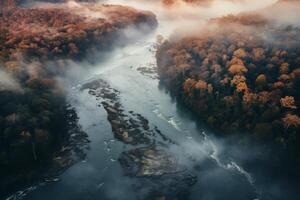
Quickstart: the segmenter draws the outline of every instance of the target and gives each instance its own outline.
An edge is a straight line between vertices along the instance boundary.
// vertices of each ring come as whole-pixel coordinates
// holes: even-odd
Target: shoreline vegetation
[[[281,175],[295,178],[300,176],[300,148],[300,108],[300,98],[299,94],[300,86],[300,42],[299,38],[300,28],[291,24],[281,23],[278,19],[266,17],[265,13],[272,13],[272,9],[279,11],[290,3],[295,3],[295,1],[281,1],[263,10],[226,16],[209,20],[206,27],[197,34],[181,36],[175,35],[169,40],[162,40],[156,54],[159,76],[161,81],[178,100],[188,107],[210,127],[219,131],[221,136],[237,136],[237,143],[245,145],[255,142],[261,145],[269,146],[273,156],[271,166]]]
[[[66,4],[49,4],[45,7],[23,8],[17,6],[23,1],[8,1],[1,1],[0,16],[0,74],[1,78],[0,93],[1,97],[0,102],[0,156],[1,170],[0,193],[5,196],[19,189],[25,185],[30,185],[39,180],[58,175],[63,170],[70,166],[79,159],[84,159],[86,150],[88,146],[88,138],[79,125],[76,111],[67,103],[64,91],[57,81],[57,77],[63,76],[65,69],[46,66],[47,61],[59,62],[64,59],[82,60],[94,52],[109,50],[113,46],[113,42],[121,36],[121,31],[130,26],[139,27],[145,25],[152,29],[157,24],[155,16],[149,12],[136,10],[128,7],[89,3],[79,4],[75,7],[66,7]],[[83,12],[87,9],[96,16],[89,16]]]

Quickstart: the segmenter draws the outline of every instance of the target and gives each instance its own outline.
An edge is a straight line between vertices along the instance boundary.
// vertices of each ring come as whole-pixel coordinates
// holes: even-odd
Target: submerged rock
[[[130,176],[145,177],[161,176],[167,174],[176,173],[182,171],[178,165],[176,159],[163,150],[160,150],[153,147],[147,148],[139,148],[123,153],[120,159],[122,165],[126,174]]]
[[[138,178],[138,183],[134,186],[140,199],[161,199],[159,198],[170,199],[174,198],[178,199],[182,199],[187,197],[190,187],[196,183],[197,178],[184,167],[179,164],[174,156],[170,154],[164,149],[160,149],[156,146],[150,146],[152,147],[138,148],[125,152],[123,152],[119,159],[120,162],[125,174],[129,176]]]

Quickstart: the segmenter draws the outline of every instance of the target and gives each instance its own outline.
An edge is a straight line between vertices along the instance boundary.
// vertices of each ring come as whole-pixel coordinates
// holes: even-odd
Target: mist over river
[[[155,49],[158,35],[168,38],[179,28],[183,31],[185,26],[199,28],[208,19],[226,14],[265,7],[275,1],[260,1],[244,2],[248,5],[220,2],[203,8],[187,7],[180,9],[175,13],[170,9],[162,7],[158,1],[115,1],[111,0],[104,3],[126,5],[145,10],[150,10],[157,16],[158,24],[157,29],[146,33],[131,29],[126,29],[125,34],[130,40],[126,45],[118,47],[102,56],[93,63],[68,61],[65,65],[72,65],[66,77],[62,80],[65,84],[69,102],[76,110],[79,117],[79,123],[88,135],[90,142],[86,158],[72,166],[59,176],[23,190],[7,198],[8,199],[48,200],[52,199],[93,200],[131,200],[140,199],[150,191],[159,181],[163,182],[161,188],[177,187],[177,182],[172,185],[162,176],[153,183],[143,178],[126,174],[123,169],[120,160],[124,152],[129,152],[135,148],[148,146],[143,143],[134,144],[121,141],[116,138],[112,129],[112,121],[108,120],[108,108],[104,102],[110,105],[121,104],[120,112],[126,116],[141,116],[148,121],[146,130],[160,130],[149,137],[153,144],[162,146],[167,153],[184,170],[180,170],[193,175],[193,182],[188,184],[188,189],[183,189],[186,199],[197,200],[233,200],[284,199],[289,195],[293,196],[287,181],[283,180],[280,184],[272,181],[271,177],[262,177],[260,170],[253,167],[245,167],[245,163],[252,165],[258,160],[264,159],[258,152],[261,147],[253,147],[253,149],[243,149],[228,142],[215,137],[209,129],[197,121],[195,117],[169,94],[159,82],[156,69]],[[116,100],[105,96],[97,95],[97,89],[84,86],[95,81],[105,82],[108,86],[103,89],[112,90],[117,96]],[[167,191],[157,195],[155,199],[164,199],[164,194],[171,194],[173,190],[163,189]],[[136,188],[151,188],[146,191]]]

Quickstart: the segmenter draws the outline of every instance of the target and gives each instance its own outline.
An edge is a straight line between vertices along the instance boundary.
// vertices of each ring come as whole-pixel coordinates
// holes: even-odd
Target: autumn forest
[[[296,200],[300,198],[298,193],[300,173],[300,4],[297,0],[268,0],[264,2],[257,0],[159,0],[155,1],[141,0],[0,0],[0,199],[38,199],[143,200],[283,200]]]

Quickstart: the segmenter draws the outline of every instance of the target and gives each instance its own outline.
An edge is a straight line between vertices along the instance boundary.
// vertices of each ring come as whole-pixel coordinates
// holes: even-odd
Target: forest
[[[62,77],[67,69],[47,65],[47,61],[56,61],[64,59],[71,59],[80,60],[97,51],[111,50],[113,41],[121,34],[121,30],[129,26],[138,26],[144,22],[151,27],[156,25],[155,16],[149,12],[143,12],[128,7],[120,6],[100,5],[96,6],[87,4],[86,7],[80,7],[73,10],[57,5],[40,8],[21,8],[17,6],[23,1],[1,1],[0,14],[0,96],[0,156],[1,170],[0,193],[3,195],[17,188],[19,184],[25,184],[43,176],[49,175],[44,168],[51,166],[57,157],[61,157],[71,152],[65,152],[65,146],[70,146],[71,140],[70,136],[76,134],[79,140],[87,141],[85,135],[77,124],[78,119],[75,112],[66,101],[65,92],[57,77]],[[90,9],[90,12],[102,12],[107,18],[85,16],[81,14],[82,9]],[[69,167],[73,160],[59,160],[57,169]],[[78,152],[84,148],[83,143],[81,147],[67,147]]]
[[[55,199],[148,200],[298,200],[300,171],[300,46],[300,1],[294,0],[68,0],[0,0],[0,199],[13,199],[50,200]]]
[[[274,155],[278,155],[279,162],[274,161],[274,166],[279,165],[292,169],[288,175],[300,175],[300,148],[300,108],[300,98],[299,94],[300,86],[300,42],[299,38],[300,30],[297,26],[281,24],[277,25],[275,21],[264,16],[261,11],[243,13],[236,15],[230,15],[210,20],[204,30],[199,31],[198,35],[184,36],[176,36],[171,39],[162,42],[156,55],[160,79],[175,96],[184,104],[189,107],[211,127],[220,132],[222,136],[231,135],[238,135],[238,143],[250,145],[253,141],[265,145],[270,145],[274,150]],[[266,12],[271,10],[263,10]]]

